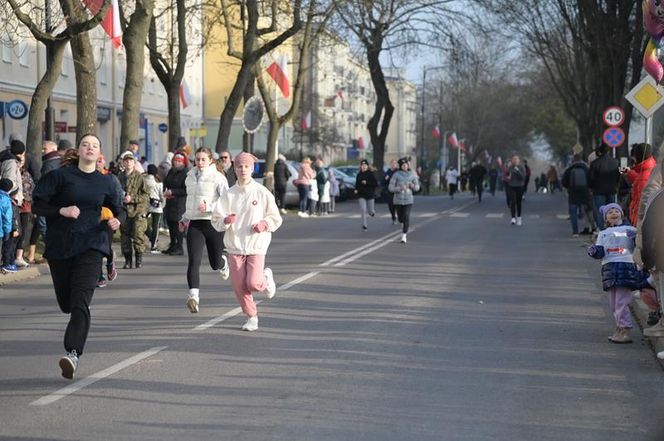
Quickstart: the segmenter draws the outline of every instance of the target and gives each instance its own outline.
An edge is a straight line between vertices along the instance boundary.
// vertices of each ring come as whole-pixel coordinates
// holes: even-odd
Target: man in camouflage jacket
[[[147,219],[149,192],[144,180],[143,174],[137,170],[134,156],[129,150],[121,155],[121,159],[125,170],[119,175],[120,182],[125,193],[124,202],[127,212],[127,218],[121,227],[121,249],[125,259],[124,269],[132,269],[132,252],[135,253],[135,267],[139,269],[142,265],[142,255],[146,247],[147,239],[145,234],[147,227]]]

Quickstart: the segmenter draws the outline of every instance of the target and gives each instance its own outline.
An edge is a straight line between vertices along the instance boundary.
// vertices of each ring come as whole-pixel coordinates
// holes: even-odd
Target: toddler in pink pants
[[[265,258],[271,239],[271,233],[280,227],[282,219],[274,198],[267,188],[251,179],[256,157],[244,151],[235,157],[234,165],[237,181],[222,197],[212,217],[212,224],[218,231],[225,231],[224,243],[229,259],[231,280],[236,297],[247,319],[242,328],[245,332],[258,330],[258,315],[252,292],[262,292],[270,299],[276,294],[276,287],[271,268],[265,268]]]

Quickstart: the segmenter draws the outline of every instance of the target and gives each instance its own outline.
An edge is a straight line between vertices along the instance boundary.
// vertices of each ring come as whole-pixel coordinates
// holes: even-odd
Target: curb
[[[640,298],[633,296],[632,304],[632,314],[642,333],[644,329],[650,327],[647,323],[648,314],[650,310]],[[641,335],[643,340],[649,342],[650,345],[654,352],[653,354],[662,369],[664,369],[664,361],[657,358],[657,353],[664,350],[664,337],[649,337]]]
[[[15,273],[10,273],[0,274],[0,286],[10,285],[18,282],[30,280],[38,277],[42,275],[47,273],[47,264],[42,264],[40,265],[32,265],[24,269],[19,270]]]

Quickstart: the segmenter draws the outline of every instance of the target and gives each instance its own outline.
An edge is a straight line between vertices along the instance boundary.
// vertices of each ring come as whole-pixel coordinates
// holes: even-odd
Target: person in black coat
[[[188,160],[185,154],[181,152],[176,152],[173,157],[172,162],[172,167],[169,171],[163,183],[164,191],[164,195],[166,202],[163,213],[163,218],[166,222],[169,230],[170,244],[162,253],[172,255],[183,255],[183,233],[180,232],[178,224],[184,214],[186,207],[186,187],[185,182],[188,169]]]
[[[588,185],[589,179],[589,169],[587,165],[583,160],[580,154],[574,154],[573,163],[565,170],[562,180],[562,185],[568,190],[568,206],[570,219],[574,236],[578,236],[578,220],[582,218],[584,213],[589,211],[590,205],[590,193]],[[592,222],[590,228],[584,228],[584,233],[588,234],[595,230],[594,217],[589,217]]]
[[[274,174],[275,196],[276,202],[282,214],[286,214],[285,205],[285,196],[287,188],[287,184],[291,174],[286,163],[285,155],[279,154],[274,166]]]
[[[470,183],[472,191],[478,195],[479,202],[482,202],[482,197],[484,177],[486,176],[487,172],[486,168],[482,164],[478,162],[479,163],[474,163],[469,172]]]
[[[367,215],[374,216],[375,214],[375,192],[378,185],[374,172],[369,169],[369,164],[367,160],[363,159],[360,164],[360,170],[356,178],[355,194],[357,194],[361,213],[363,231],[368,230],[367,221]]]
[[[117,230],[126,217],[121,194],[110,176],[104,175],[97,170],[96,163],[101,153],[101,143],[97,135],[84,135],[79,142],[77,154],[71,155],[71,165],[64,161],[64,166],[43,176],[33,192],[33,212],[46,217],[49,233],[46,237],[44,255],[48,261],[58,304],[62,312],[70,315],[64,338],[65,355],[58,361],[64,378],[72,379],[86,342],[91,320],[89,307],[96,287],[103,256],[108,256],[110,247],[107,229]],[[101,207],[108,207],[114,216],[106,222],[101,221]]]
[[[593,211],[595,221],[599,228],[603,229],[603,222],[598,208],[607,204],[616,202],[616,198],[617,186],[620,179],[619,162],[609,152],[609,148],[606,144],[602,143],[595,151],[597,157],[590,165],[589,169],[590,189],[592,193]]]

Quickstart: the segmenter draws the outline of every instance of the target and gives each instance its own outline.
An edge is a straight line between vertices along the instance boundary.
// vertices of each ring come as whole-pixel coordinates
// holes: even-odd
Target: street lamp
[[[424,143],[425,110],[426,82],[426,74],[427,70],[443,69],[447,67],[443,66],[434,66],[428,67],[425,65],[423,65],[422,70],[422,93],[421,116],[421,129],[420,152],[420,157],[423,163],[422,164],[424,170],[424,158],[425,154]]]

